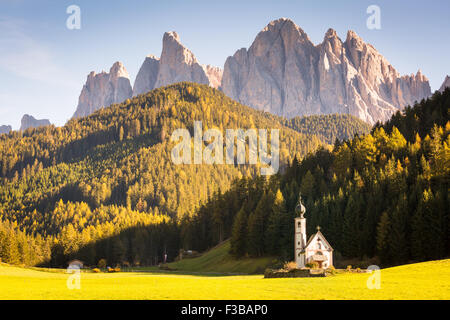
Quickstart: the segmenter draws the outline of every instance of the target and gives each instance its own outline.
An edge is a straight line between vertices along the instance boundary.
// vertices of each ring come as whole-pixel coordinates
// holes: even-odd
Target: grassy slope
[[[266,268],[267,267],[275,262],[273,258],[270,257],[254,258],[234,259],[229,253],[230,245],[230,241],[225,241],[225,242],[206,252],[199,257],[190,259],[186,259],[169,264],[169,267],[184,271],[203,272],[234,273],[244,273],[248,274],[263,273]]]
[[[368,274],[344,274],[326,278],[264,279],[261,275],[245,276],[210,277],[148,273],[128,273],[106,274],[82,273],[81,278],[81,290],[68,290],[66,286],[67,274],[34,270],[0,265],[0,299],[450,299],[450,259],[387,268],[381,271],[381,290],[369,290],[366,286]]]

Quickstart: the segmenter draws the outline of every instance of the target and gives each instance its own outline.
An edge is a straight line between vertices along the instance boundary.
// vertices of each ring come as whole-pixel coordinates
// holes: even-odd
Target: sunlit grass
[[[381,290],[369,290],[366,285],[369,274],[343,274],[326,278],[264,279],[262,275],[205,277],[193,275],[175,275],[156,273],[135,272],[113,273],[81,273],[81,290],[69,290],[66,285],[68,274],[35,270],[4,265],[0,265],[0,299],[450,299],[450,260],[441,260],[386,269],[381,271]]]
[[[199,257],[191,259],[184,259],[180,261],[169,264],[170,267],[179,270],[197,272],[239,273],[242,274],[249,274],[264,273],[264,270],[275,261],[273,257],[247,258],[234,259],[229,253],[230,249],[230,240],[224,242],[220,245],[206,252]]]

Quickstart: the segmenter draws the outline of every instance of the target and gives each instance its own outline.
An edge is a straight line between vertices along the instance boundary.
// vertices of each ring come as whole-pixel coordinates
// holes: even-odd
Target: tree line
[[[83,258],[91,264],[102,256],[109,256],[115,263],[122,254],[112,254],[124,249],[123,260],[129,262],[154,263],[162,256],[159,248],[164,247],[171,252],[177,251],[181,245],[179,241],[167,241],[176,245],[162,245],[151,236],[156,225],[171,225],[170,230],[178,230],[186,222],[200,213],[202,203],[207,203],[219,192],[229,190],[235,179],[255,177],[259,170],[258,166],[242,165],[231,166],[223,165],[174,165],[169,158],[173,144],[169,138],[174,129],[185,128],[192,131],[194,120],[202,121],[204,129],[215,127],[223,131],[228,128],[280,128],[280,163],[285,166],[296,156],[300,158],[322,146],[327,132],[315,136],[312,129],[304,133],[287,126],[284,119],[241,105],[208,86],[189,83],[180,83],[153,91],[101,110],[85,118],[71,120],[63,127],[52,126],[0,135],[0,219],[2,226],[1,248],[12,248],[17,254],[0,254],[4,262],[31,264],[48,262],[54,265],[71,258],[88,245],[91,249],[84,249]],[[153,240],[143,241],[158,249],[135,255],[130,248],[141,247],[130,237],[122,237],[126,230],[136,227]],[[92,244],[114,238],[116,245],[92,248]],[[26,242],[35,256],[31,258],[21,251]],[[223,225],[219,238],[229,237]]]

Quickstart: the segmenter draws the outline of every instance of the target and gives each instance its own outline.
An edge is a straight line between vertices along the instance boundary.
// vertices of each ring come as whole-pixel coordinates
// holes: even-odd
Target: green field
[[[125,272],[112,274],[102,273],[81,273],[81,290],[69,290],[65,284],[69,275],[57,270],[48,271],[0,265],[0,299],[287,299],[450,299],[450,259],[401,266],[381,270],[381,289],[370,290],[365,286],[369,274],[342,274],[326,278],[264,279],[262,275],[222,276],[187,275],[152,272]]]
[[[169,264],[169,267],[178,270],[193,272],[228,273],[249,274],[264,273],[265,269],[278,261],[273,257],[250,258],[235,259],[229,254],[230,248],[230,241],[228,240],[206,252],[199,257],[191,259],[185,259]]]

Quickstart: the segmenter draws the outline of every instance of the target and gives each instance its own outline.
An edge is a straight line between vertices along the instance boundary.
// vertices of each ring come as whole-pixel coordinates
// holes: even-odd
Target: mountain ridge
[[[325,35],[323,42],[315,45],[311,42],[307,34],[290,19],[282,18],[271,22],[259,32],[249,49],[241,48],[232,56],[228,57],[225,63],[221,88],[230,97],[249,106],[289,118],[299,115],[338,113],[350,113],[370,123],[387,120],[393,113],[402,108],[430,95],[431,91],[428,81],[419,70],[416,75],[401,76],[384,57],[372,45],[365,43],[354,31],[348,30],[345,42],[338,37],[335,30],[329,29]]]
[[[21,122],[21,124],[20,131],[24,131],[28,129],[29,128],[37,128],[39,127],[51,125],[50,121],[47,119],[35,119],[33,116],[26,114],[22,117]]]
[[[87,115],[101,107],[120,102],[159,87],[184,81],[206,84],[219,89],[232,99],[257,109],[289,118],[305,115],[341,113],[354,115],[371,124],[389,119],[392,114],[431,95],[431,90],[428,79],[418,70],[416,74],[401,75],[373,45],[365,42],[356,32],[348,30],[344,42],[333,28],[327,30],[321,43],[316,44],[312,43],[306,32],[291,20],[285,17],[271,22],[260,31],[249,48],[241,48],[226,59],[223,69],[200,63],[192,52],[182,44],[179,35],[174,31],[164,33],[161,57],[149,55],[145,58],[136,77],[131,92],[128,85],[121,95],[116,94],[117,99],[107,99],[108,80],[91,73],[80,95],[78,108],[85,111],[76,111],[77,116]]]
[[[90,72],[80,94],[78,105],[72,118],[77,118],[89,115],[102,107],[108,106],[114,103],[120,103],[131,97],[132,90],[129,75],[122,62],[116,61],[110,69],[109,74],[104,71],[97,74],[95,71]]]

